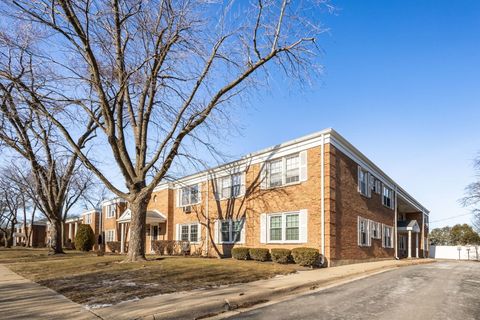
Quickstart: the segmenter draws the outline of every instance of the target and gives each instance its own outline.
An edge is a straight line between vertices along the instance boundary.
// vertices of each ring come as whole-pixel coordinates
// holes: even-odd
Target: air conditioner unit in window
[[[183,212],[186,213],[191,213],[191,206],[184,206],[183,208]]]

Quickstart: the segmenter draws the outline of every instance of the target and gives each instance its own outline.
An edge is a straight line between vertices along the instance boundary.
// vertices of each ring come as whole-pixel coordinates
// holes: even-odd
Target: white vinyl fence
[[[468,260],[479,260],[480,252],[480,246],[434,246],[430,246],[429,256],[430,258],[443,259]]]

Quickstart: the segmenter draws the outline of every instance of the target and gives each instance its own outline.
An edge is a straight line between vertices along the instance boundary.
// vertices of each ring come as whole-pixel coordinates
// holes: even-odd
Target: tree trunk
[[[51,248],[50,254],[63,254],[62,241],[62,221],[57,219],[51,221],[51,231],[50,235],[51,237],[50,246],[50,250]]]
[[[127,258],[123,262],[129,262],[142,261],[146,260],[145,253],[145,233],[146,217],[148,201],[149,201],[151,193],[139,193],[130,204],[131,216],[130,231],[130,235]]]

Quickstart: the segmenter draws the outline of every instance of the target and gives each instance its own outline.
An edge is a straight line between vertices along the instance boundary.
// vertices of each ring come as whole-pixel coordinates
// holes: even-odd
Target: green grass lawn
[[[0,253],[0,264],[4,264],[15,272],[25,277],[50,288],[66,296],[76,302],[89,305],[112,304],[122,301],[160,294],[254,281],[268,278],[281,274],[287,274],[295,272],[299,267],[295,265],[281,265],[270,262],[240,261],[229,259],[201,258],[197,257],[171,257],[147,256],[148,261],[139,263],[120,263],[124,257],[117,255],[107,255],[100,257],[93,253],[83,253],[75,251],[67,251],[65,255],[53,256],[48,256],[46,249],[35,249],[21,248],[5,249],[1,248]]]

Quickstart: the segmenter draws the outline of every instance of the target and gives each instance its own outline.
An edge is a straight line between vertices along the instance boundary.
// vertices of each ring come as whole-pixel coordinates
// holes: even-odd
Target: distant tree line
[[[452,227],[448,226],[441,228],[436,228],[431,231],[429,235],[430,243],[432,245],[480,245],[480,235],[473,230],[472,226],[465,224],[458,224]]]

